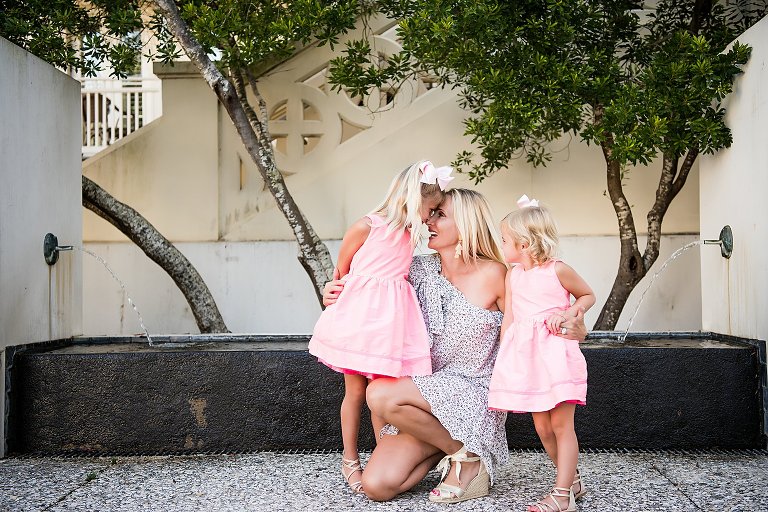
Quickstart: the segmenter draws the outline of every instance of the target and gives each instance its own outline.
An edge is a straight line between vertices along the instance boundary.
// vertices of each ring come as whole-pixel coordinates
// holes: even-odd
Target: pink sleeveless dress
[[[413,256],[410,233],[406,230],[388,232],[385,220],[377,215],[368,215],[371,225],[369,236],[353,257],[349,273],[345,278],[345,286],[336,303],[326,308],[316,323],[308,351],[320,361],[338,372],[358,374],[371,378],[382,376],[431,375],[431,367],[429,338],[414,289],[406,279]]]
[[[488,408],[516,412],[539,412],[551,410],[561,403],[566,402],[586,405],[587,379],[587,368],[585,359],[580,350],[578,341],[570,340],[551,334],[546,326],[545,321],[552,313],[565,311],[570,305],[570,294],[560,283],[555,271],[556,259],[526,271],[521,264],[512,269],[506,291],[512,294],[511,305],[514,323],[509,326],[502,340],[489,387]]]

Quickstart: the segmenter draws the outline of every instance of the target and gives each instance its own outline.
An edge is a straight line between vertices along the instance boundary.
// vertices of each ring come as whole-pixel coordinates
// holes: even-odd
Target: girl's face
[[[426,197],[422,197],[422,201],[420,214],[421,216],[422,222],[427,223],[431,216],[434,210],[438,208],[444,197],[444,195],[442,192],[438,192]]]
[[[428,246],[431,249],[438,251],[441,249],[447,249],[454,250],[459,240],[459,233],[453,216],[452,199],[447,196],[440,204],[435,206],[434,211],[426,222],[430,235]]]
[[[503,225],[501,229],[502,239],[502,245],[505,261],[508,263],[522,263],[525,249],[526,248],[524,244],[520,245],[507,227]]]

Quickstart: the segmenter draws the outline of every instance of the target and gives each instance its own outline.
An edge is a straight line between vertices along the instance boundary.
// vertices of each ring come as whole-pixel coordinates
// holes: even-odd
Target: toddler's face
[[[501,228],[502,240],[502,248],[505,260],[508,263],[520,263],[522,260],[523,249],[517,241],[514,236],[507,227],[503,224]]]
[[[440,205],[443,200],[444,196],[442,192],[439,192],[422,198],[422,202],[420,214],[421,216],[422,222],[426,223],[432,215],[433,211],[437,209]]]
[[[452,199],[446,196],[442,203],[436,206],[433,213],[426,222],[430,235],[428,247],[434,250],[438,250],[442,248],[454,248],[458,242],[459,236],[458,230],[453,215]]]

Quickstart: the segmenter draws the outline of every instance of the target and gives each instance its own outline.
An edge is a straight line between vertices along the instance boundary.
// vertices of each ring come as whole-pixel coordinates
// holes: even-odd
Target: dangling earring
[[[463,248],[462,242],[460,239],[456,245],[454,258],[457,259],[461,257],[462,256]]]

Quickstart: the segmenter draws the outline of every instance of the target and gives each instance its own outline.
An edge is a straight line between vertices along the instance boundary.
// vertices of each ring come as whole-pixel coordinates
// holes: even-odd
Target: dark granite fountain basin
[[[341,447],[338,412],[343,392],[341,377],[318,363],[308,353],[306,336],[178,336],[153,338],[158,346],[151,347],[135,338],[85,338],[7,349],[7,447],[9,453],[100,453],[119,454],[311,449],[337,449]],[[588,406],[577,409],[577,430],[582,448],[696,449],[701,448],[765,448],[764,406],[765,380],[765,343],[708,333],[648,333],[632,335],[622,344],[615,333],[593,333],[582,348],[589,366]],[[507,424],[509,447],[539,447],[529,415],[510,415]],[[374,439],[366,418],[360,444],[370,449]]]

